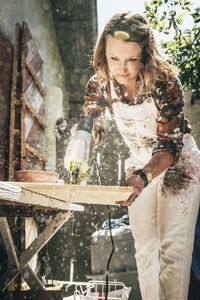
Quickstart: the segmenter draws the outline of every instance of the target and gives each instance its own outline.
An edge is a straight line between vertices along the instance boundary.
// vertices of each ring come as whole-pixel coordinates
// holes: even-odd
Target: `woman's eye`
[[[128,60],[131,62],[134,62],[138,60],[135,58],[133,58]]]
[[[111,57],[111,60],[116,61],[118,61],[118,58],[114,57]]]

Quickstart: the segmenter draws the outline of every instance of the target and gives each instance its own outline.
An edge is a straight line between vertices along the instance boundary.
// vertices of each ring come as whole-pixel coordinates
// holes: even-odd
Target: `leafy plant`
[[[153,28],[161,33],[170,37],[168,41],[162,41],[162,46],[166,49],[166,54],[170,56],[175,66],[179,68],[180,72],[180,76],[184,89],[193,90],[195,91],[194,96],[195,98],[200,96],[200,8],[198,7],[191,11],[192,3],[186,0],[152,0],[149,5],[145,1],[145,15],[149,20]],[[181,29],[181,25],[184,21],[185,15],[189,15],[193,22],[193,28],[189,28],[184,30]]]

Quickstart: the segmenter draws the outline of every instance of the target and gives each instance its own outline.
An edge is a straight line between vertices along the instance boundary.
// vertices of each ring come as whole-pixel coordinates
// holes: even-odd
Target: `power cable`
[[[107,300],[108,296],[109,288],[108,290],[109,282],[109,272],[111,260],[114,252],[115,247],[114,242],[114,240],[112,234],[111,220],[111,216],[110,205],[107,206],[108,211],[108,215],[109,227],[110,236],[112,247],[107,263],[106,272],[106,283],[105,296],[105,300]],[[97,172],[99,180],[100,186],[102,185],[102,179],[101,174],[99,168],[99,166],[97,162],[96,158],[96,156],[94,160],[97,168]]]

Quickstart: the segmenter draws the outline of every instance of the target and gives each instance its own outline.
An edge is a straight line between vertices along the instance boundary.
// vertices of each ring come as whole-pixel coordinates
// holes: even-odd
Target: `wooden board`
[[[22,188],[22,192],[20,198],[17,200],[1,200],[0,198],[0,206],[13,206],[18,207],[19,211],[20,210],[20,206],[23,206],[25,208],[34,207],[38,209],[52,210],[56,210],[69,211],[67,210],[74,211],[84,211],[84,207],[83,206],[68,202],[63,201],[59,199],[48,196],[43,194],[35,193],[34,191],[30,191]],[[20,205],[19,207],[17,206]]]
[[[6,218],[0,218],[0,231],[3,237],[6,248],[10,254],[11,257],[14,264],[13,266],[7,269],[1,277],[0,286],[0,290],[5,290],[17,276],[17,275],[21,273],[23,277],[27,282],[30,287],[34,289],[39,289],[44,288],[42,284],[35,274],[33,272],[31,268],[27,265],[34,255],[36,255],[42,248],[55,234],[59,230],[63,224],[69,220],[73,214],[72,210],[67,212],[62,212],[57,215],[46,227],[39,235],[29,246],[29,247],[24,250],[19,257],[16,256],[15,247],[10,233],[10,229]]]
[[[14,182],[8,182],[11,184],[21,187],[24,192],[26,191],[33,192],[33,195],[41,195],[54,198],[63,202],[72,203],[76,203],[104,205],[116,205],[116,201],[120,201],[127,200],[132,192],[132,187],[105,186],[87,185],[74,185],[60,184],[38,183]],[[32,197],[28,200],[32,201]]]
[[[19,86],[20,77],[19,62],[18,63],[19,57],[19,42],[20,30],[20,26],[18,23],[16,24],[15,35],[14,53],[13,60],[12,81],[11,93],[10,114],[10,128],[9,149],[9,180],[14,180],[15,176],[15,171],[20,169],[20,164],[19,153],[17,156],[17,150],[20,151],[19,147],[20,141],[20,132],[19,127],[20,129],[18,117],[20,115],[17,113],[19,109],[20,108],[16,107],[21,105],[19,90],[18,86]]]

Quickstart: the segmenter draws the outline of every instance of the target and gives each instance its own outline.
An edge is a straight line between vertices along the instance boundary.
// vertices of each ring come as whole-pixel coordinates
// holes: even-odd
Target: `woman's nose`
[[[127,63],[125,62],[121,62],[120,67],[120,72],[123,73],[121,74],[126,73],[127,69]]]

